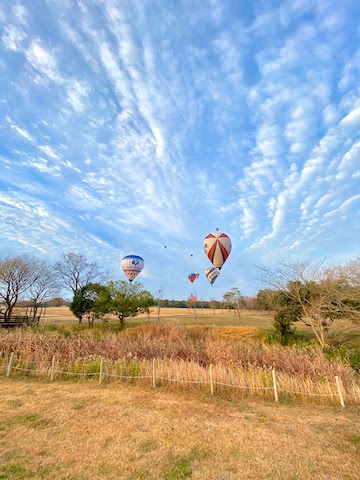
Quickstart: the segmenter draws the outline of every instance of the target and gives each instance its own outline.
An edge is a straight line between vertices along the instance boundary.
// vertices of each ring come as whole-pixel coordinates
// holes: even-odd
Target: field
[[[247,401],[235,402],[205,395],[176,393],[163,390],[153,391],[123,384],[112,384],[104,388],[92,382],[47,384],[26,380],[2,380],[0,382],[0,479],[5,480],[30,479],[88,480],[92,479],[153,480],[175,480],[194,479],[205,480],[272,479],[333,480],[356,479],[359,466],[357,454],[360,440],[357,412],[354,408],[343,409],[320,406],[310,409],[306,406],[280,405],[276,407],[262,402]]]
[[[341,347],[332,346],[329,352],[323,352],[311,342],[311,336],[299,335],[294,345],[284,346],[272,340],[272,315],[265,312],[242,312],[241,321],[230,311],[199,310],[195,318],[193,309],[162,309],[159,323],[156,308],[150,314],[125,321],[128,327],[121,331],[118,320],[114,318],[105,323],[97,321],[93,329],[78,325],[78,321],[66,307],[48,308],[40,327],[0,331],[1,374],[0,383],[0,480],[42,479],[81,480],[93,479],[152,480],[236,480],[241,478],[289,480],[332,479],[358,479],[360,432],[357,424],[360,396],[358,376],[346,356],[358,343],[360,331],[346,324],[347,332],[341,329]],[[340,408],[334,376],[342,380],[345,391],[346,408]],[[271,371],[276,368],[280,402],[275,405]],[[11,379],[5,376],[11,350],[16,352]],[[215,394],[211,395],[209,380],[210,364],[214,368]],[[49,374],[53,357],[57,359],[54,381],[50,382]],[[157,371],[156,389],[151,388],[154,357]],[[103,362],[104,381],[99,385],[100,357]],[[60,370],[74,372],[66,377]],[[164,380],[177,379],[174,383]]]
[[[160,308],[160,318],[161,322],[166,322],[186,324],[194,324],[195,322],[200,325],[239,325],[239,318],[231,311],[218,309],[214,310],[210,309],[203,309],[200,307],[196,309],[196,316],[193,308],[189,309],[185,308]],[[78,320],[73,315],[68,307],[47,307],[46,314],[41,321],[42,324],[77,324]],[[272,314],[267,312],[257,312],[245,311],[241,313],[241,324],[245,325],[267,327],[271,328]],[[131,325],[147,322],[158,322],[157,308],[151,308],[149,316],[146,314],[141,314],[134,318],[126,318],[126,324]],[[114,317],[109,320],[117,323],[119,321]],[[19,310],[19,313],[24,313]]]

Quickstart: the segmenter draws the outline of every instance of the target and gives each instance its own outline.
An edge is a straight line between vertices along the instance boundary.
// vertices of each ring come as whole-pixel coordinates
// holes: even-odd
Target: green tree
[[[93,327],[94,317],[97,316],[101,316],[109,303],[110,299],[110,295],[107,287],[96,283],[92,283],[80,288],[80,289],[75,292],[73,299],[69,307],[73,314],[79,319],[80,324],[84,315],[87,317],[89,327]]]
[[[263,289],[258,291],[256,298],[256,305],[259,310],[267,310],[269,311],[273,309],[274,305],[274,291],[269,289]]]
[[[96,310],[100,313],[111,313],[117,316],[123,325],[126,317],[134,317],[141,313],[148,313],[150,308],[155,305],[155,301],[151,293],[147,290],[143,290],[143,286],[140,282],[130,283],[123,281],[109,281],[106,287],[108,292],[108,299]]]

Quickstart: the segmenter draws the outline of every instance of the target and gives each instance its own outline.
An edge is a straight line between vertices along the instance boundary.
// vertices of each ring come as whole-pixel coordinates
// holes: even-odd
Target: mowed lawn
[[[357,411],[352,408],[343,409],[339,407],[280,405],[250,401],[227,401],[221,398],[189,393],[185,394],[162,390],[150,391],[137,386],[123,384],[99,385],[95,383],[42,383],[30,380],[2,379],[0,383],[0,474],[1,480],[24,479],[71,479],[75,480],[112,479],[133,480],[150,479],[177,480],[190,479],[213,480],[265,479],[341,480],[358,478],[360,434]]]

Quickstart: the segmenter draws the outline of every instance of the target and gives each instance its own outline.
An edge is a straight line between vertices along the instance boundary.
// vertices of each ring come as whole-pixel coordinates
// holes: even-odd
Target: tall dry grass
[[[106,333],[98,339],[90,332],[65,336],[56,332],[37,333],[27,329],[0,332],[1,367],[5,370],[11,352],[15,352],[15,361],[12,375],[35,375],[42,378],[49,378],[52,358],[56,357],[55,378],[99,378],[100,358],[104,358],[103,373],[107,381],[119,379],[152,385],[153,359],[156,358],[156,377],[157,387],[165,385],[169,388],[210,391],[209,364],[214,366],[214,385],[217,393],[237,398],[248,396],[273,399],[274,395],[271,370],[275,367],[281,399],[297,398],[325,403],[338,403],[338,395],[335,383],[335,376],[339,376],[343,383],[348,403],[360,403],[360,388],[356,381],[356,375],[350,366],[339,361],[329,361],[321,351],[313,347],[285,347],[278,345],[267,345],[256,339],[257,334],[253,327],[223,331],[216,327],[185,327],[165,325],[149,325],[130,329],[118,334]]]
[[[35,333],[29,329],[20,329],[0,332],[0,352],[15,352],[23,358],[30,358],[36,361],[44,359],[50,361],[54,354],[65,362],[93,356],[106,358],[112,361],[118,361],[128,358],[135,358],[140,360],[161,359],[174,359],[197,363],[203,366],[214,364],[234,368],[253,368],[270,369],[275,368],[279,372],[316,380],[338,376],[344,381],[353,380],[355,373],[350,366],[339,361],[329,361],[321,350],[314,346],[300,347],[284,347],[280,345],[267,345],[254,339],[254,327],[244,327],[239,332],[237,339],[232,336],[230,341],[221,337],[221,328],[211,327],[156,325],[151,325],[128,329],[121,333],[106,333],[98,338],[90,332],[65,336],[55,332]],[[252,341],[250,343],[248,329],[250,329]]]
[[[219,364],[212,367],[212,373],[214,392],[218,395],[228,398],[259,398],[274,401],[274,387],[271,369],[232,367]],[[184,391],[196,391],[211,394],[211,379],[210,368],[193,361],[185,361],[177,359],[155,359],[155,381],[156,387]],[[324,378],[322,380],[288,374],[283,372],[277,374],[277,384],[279,397],[281,402],[294,399],[298,401],[322,404],[339,404],[339,398],[335,378]],[[139,383],[150,388],[153,387],[154,360],[128,358],[118,361],[102,360],[102,382],[126,381],[132,383]],[[86,358],[69,361],[65,361],[61,358],[56,358],[54,373],[54,380],[64,380],[81,381],[87,379],[94,379],[99,382],[101,357],[90,356]],[[52,364],[48,359],[35,359],[16,355],[12,364],[11,377],[18,377],[27,376],[50,380]],[[343,382],[342,390],[347,404],[360,404],[360,386],[353,380]],[[10,355],[2,355],[0,366],[5,374]]]

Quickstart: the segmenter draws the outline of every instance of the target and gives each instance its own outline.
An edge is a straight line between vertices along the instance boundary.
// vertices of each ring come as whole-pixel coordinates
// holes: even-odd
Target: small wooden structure
[[[10,319],[5,320],[5,316],[3,312],[0,312],[0,328],[10,328],[18,326],[32,325],[36,325],[39,323],[40,319],[45,313],[46,307],[41,306],[35,316],[34,314],[33,307],[27,307],[25,315],[12,315]]]

